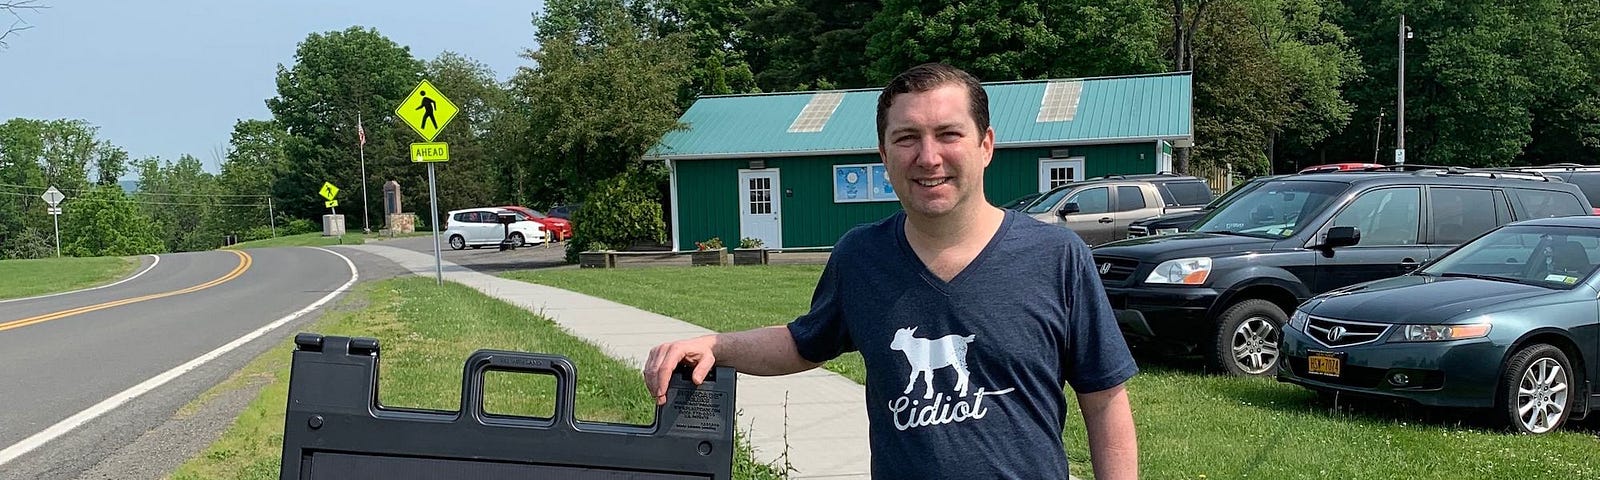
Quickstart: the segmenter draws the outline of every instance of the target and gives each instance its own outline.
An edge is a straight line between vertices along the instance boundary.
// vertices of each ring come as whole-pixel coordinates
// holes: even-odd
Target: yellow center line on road
[[[106,302],[99,304],[75,308],[7,322],[0,324],[0,331],[3,331],[95,311],[151,300],[194,292],[213,287],[232,280],[240,276],[249,269],[253,262],[252,256],[244,252],[235,250],[228,251],[239,257],[239,263],[234,269],[223,276],[201,284],[178,290]]]

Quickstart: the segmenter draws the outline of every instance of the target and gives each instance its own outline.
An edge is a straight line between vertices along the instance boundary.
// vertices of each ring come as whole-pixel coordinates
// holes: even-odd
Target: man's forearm
[[[731,366],[742,373],[763,376],[771,376],[791,374],[815,368],[820,364],[805,360],[798,352],[793,338],[785,326],[774,326],[738,332],[719,334],[713,352],[719,365]]]
[[[1092,463],[1096,479],[1101,480],[1132,479],[1138,478],[1138,460],[1136,435],[1130,406],[1125,387],[1120,385],[1107,390],[1078,395],[1079,404],[1085,419]]]

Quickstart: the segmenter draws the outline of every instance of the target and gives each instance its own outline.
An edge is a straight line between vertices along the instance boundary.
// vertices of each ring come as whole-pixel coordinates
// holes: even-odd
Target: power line
[[[136,195],[173,196],[219,197],[238,197],[261,198],[271,197],[271,195],[257,194],[197,194],[135,191],[129,193]],[[34,186],[10,184],[0,183],[0,187],[24,188],[29,189],[39,189],[42,193],[44,189],[40,187]],[[59,190],[66,192],[83,192],[89,190],[83,189],[74,189],[60,188]]]
[[[145,205],[186,206],[210,206],[233,207],[266,207],[266,204],[220,204],[198,203],[159,202],[136,200],[113,200],[83,197],[74,197],[68,199],[62,203],[85,202],[110,203],[127,203]],[[37,195],[25,193],[5,192],[0,192],[0,194],[7,195],[38,198]]]

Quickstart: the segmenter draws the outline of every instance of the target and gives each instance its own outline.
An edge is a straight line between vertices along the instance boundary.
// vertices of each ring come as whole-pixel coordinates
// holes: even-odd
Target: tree
[[[681,37],[651,35],[620,2],[605,0],[571,0],[549,3],[550,13],[536,18],[540,49],[523,54],[537,66],[521,68],[511,81],[512,104],[508,115],[532,119],[529,123],[507,122],[500,125],[521,130],[519,139],[499,139],[496,152],[526,157],[500,157],[525,164],[509,169],[521,171],[525,193],[519,197],[549,201],[570,201],[583,197],[594,184],[623,172],[649,170],[641,156],[668,131],[679,127],[676,95],[688,81],[689,53]],[[591,13],[576,26],[558,13],[576,10]]]
[[[324,181],[339,185],[345,205],[360,204],[361,181],[357,124],[358,114],[366,128],[367,171],[391,171],[407,164],[411,131],[391,113],[421,79],[422,65],[403,47],[374,30],[351,27],[345,30],[310,35],[296,49],[295,62],[290,68],[279,65],[277,78],[278,96],[266,101],[277,123],[289,133],[283,144],[286,157],[294,159],[274,182],[273,195],[285,213],[294,218],[313,218],[325,211],[320,197],[315,194]],[[368,183],[381,185],[381,180],[370,179]]]
[[[962,67],[984,81],[994,81],[1157,72],[1163,67],[1158,44],[1162,28],[1160,12],[1150,0],[1088,1],[991,0],[922,2],[906,0],[888,0],[867,28],[871,38],[866,52],[873,60],[868,76],[877,85],[888,81],[892,76],[916,64],[938,61]]]
[[[62,219],[62,251],[64,255],[77,256],[123,256],[166,252],[150,219],[141,213],[139,205],[130,200],[119,186],[94,186],[83,195],[64,204]]]
[[[35,0],[14,0],[12,1],[0,2],[0,10],[10,15],[14,20],[4,30],[0,30],[0,48],[9,46],[5,39],[16,33],[32,28],[31,24],[26,26],[20,12],[27,11],[36,11],[47,7],[41,5]]]
[[[240,240],[252,240],[262,236],[248,232],[258,232],[260,227],[267,227],[269,232],[273,220],[268,216],[274,213],[268,204],[274,183],[289,167],[284,147],[288,134],[277,122],[261,120],[239,120],[235,124],[218,180],[218,189],[224,196],[224,203],[233,205],[220,208],[218,230],[245,236]]]
[[[190,155],[183,155],[175,162],[163,162],[160,158],[152,157],[136,161],[135,166],[140,175],[140,189],[137,200],[144,208],[144,213],[161,239],[167,251],[186,251],[207,250],[220,246],[222,233],[216,220],[206,221],[222,215],[218,205],[222,203],[215,176],[203,170],[200,160]]]
[[[777,91],[870,87],[872,83],[868,76],[868,25],[883,6],[882,1],[788,0],[771,2],[753,2],[744,10],[747,21],[744,38],[734,38],[734,43],[750,62],[757,84],[762,90]]]
[[[1393,119],[1396,107],[1398,67],[1398,16],[1404,13],[1415,34],[1406,44],[1406,147],[1408,160],[1417,163],[1474,166],[1496,166],[1531,161],[1571,161],[1573,156],[1596,155],[1595,132],[1600,119],[1594,76],[1596,6],[1591,2],[1571,0],[1536,0],[1524,2],[1482,2],[1371,0],[1349,3],[1339,22],[1357,44],[1370,75],[1354,83],[1347,92],[1357,105],[1357,124],[1375,126],[1380,112]],[[1335,146],[1345,152],[1373,152],[1375,144],[1383,160],[1394,145],[1395,132],[1392,122],[1379,127],[1353,129],[1336,139]]]

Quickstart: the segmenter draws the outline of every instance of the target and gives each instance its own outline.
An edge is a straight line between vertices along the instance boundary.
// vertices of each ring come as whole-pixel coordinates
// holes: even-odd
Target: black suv
[[[1176,347],[1181,354],[1200,349],[1217,369],[1235,375],[1268,375],[1276,372],[1281,327],[1294,307],[1313,295],[1347,285],[1404,274],[1483,232],[1514,220],[1590,214],[1588,200],[1577,186],[1537,173],[1478,170],[1410,165],[1383,171],[1285,175],[1242,194],[1199,220],[1189,233],[1129,239],[1095,247],[1092,253],[1120,325],[1131,342]]]
[[[1573,163],[1558,163],[1548,165],[1525,167],[1516,167],[1507,170],[1542,173],[1547,176],[1559,178],[1565,182],[1575,184],[1585,193],[1595,214],[1600,215],[1600,165],[1585,165]]]

